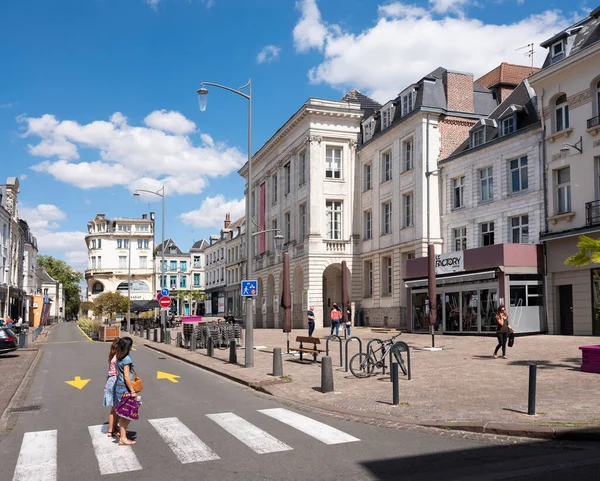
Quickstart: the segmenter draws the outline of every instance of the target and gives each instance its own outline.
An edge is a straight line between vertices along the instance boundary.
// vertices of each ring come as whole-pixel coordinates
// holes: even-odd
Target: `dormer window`
[[[564,43],[561,39],[561,41],[554,43],[551,48],[552,50],[552,58],[554,58],[564,53]]]
[[[363,136],[364,134],[363,142],[365,142],[369,141],[372,137],[374,133],[374,130],[375,122],[372,118],[368,120],[363,124]]]
[[[381,111],[382,124],[381,128],[383,130],[390,126],[393,120],[394,110],[395,110],[393,105],[390,105],[390,106],[386,108]]]
[[[484,131],[483,129],[479,129],[474,131],[471,133],[471,148],[476,147],[483,144],[484,142]]]
[[[515,130],[515,118],[513,115],[502,120],[501,127],[501,135],[504,136],[508,135],[514,132]]]
[[[411,112],[414,108],[416,97],[416,91],[412,90],[401,96],[402,116],[404,116]]]

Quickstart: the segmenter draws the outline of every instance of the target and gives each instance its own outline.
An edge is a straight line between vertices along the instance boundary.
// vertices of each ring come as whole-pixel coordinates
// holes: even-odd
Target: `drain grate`
[[[28,406],[24,406],[15,408],[11,408],[8,412],[13,413],[28,412],[41,410],[42,405],[32,405]]]

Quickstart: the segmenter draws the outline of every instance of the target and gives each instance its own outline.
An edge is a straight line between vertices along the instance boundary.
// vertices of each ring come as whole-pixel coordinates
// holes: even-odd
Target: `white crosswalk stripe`
[[[337,429],[315,420],[283,408],[268,409],[259,410],[259,412],[278,420],[329,445],[346,443],[360,441],[360,439],[347,434]]]
[[[181,463],[185,464],[220,459],[218,455],[215,453],[204,443],[186,426],[177,417],[149,420],[149,422],[156,430],[162,438],[175,454]]]
[[[29,432],[24,434],[16,468],[14,474],[13,481],[57,481],[57,430],[47,430],[49,431]]]
[[[88,428],[97,460],[102,475],[113,474],[141,470],[142,468],[131,446],[119,446],[115,439],[107,436],[108,431],[107,425],[88,426]]]
[[[292,450],[293,448],[280,441],[269,434],[233,413],[221,413],[217,414],[208,414],[207,416],[239,440],[257,453],[262,454],[269,453]]]

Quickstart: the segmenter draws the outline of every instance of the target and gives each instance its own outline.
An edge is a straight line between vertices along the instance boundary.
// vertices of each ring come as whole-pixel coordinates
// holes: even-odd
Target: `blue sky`
[[[136,201],[131,194],[135,188],[155,189],[167,185],[166,233],[185,249],[194,241],[218,232],[226,212],[243,216],[243,179],[236,173],[246,159],[247,107],[244,98],[212,88],[206,112],[199,112],[195,93],[202,79],[237,88],[253,78],[254,152],[310,97],[338,99],[354,87],[383,102],[439,65],[480,75],[503,62],[530,63],[520,47],[533,42],[536,46],[534,61],[538,66],[546,53],[537,45],[597,6],[583,2],[524,0],[437,0],[406,3],[362,0],[83,0],[5,0],[0,3],[0,164],[3,177],[21,177],[20,212],[38,236],[40,251],[65,259],[79,269],[87,264],[83,237],[87,222],[100,212],[112,216],[138,216],[149,209],[160,212],[160,203],[150,197]]]

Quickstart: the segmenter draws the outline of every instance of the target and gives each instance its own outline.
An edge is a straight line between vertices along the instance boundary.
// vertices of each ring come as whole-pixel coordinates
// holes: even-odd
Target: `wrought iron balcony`
[[[600,126],[600,116],[597,116],[587,120],[587,128],[589,129]]]
[[[586,225],[591,226],[600,224],[600,200],[585,203],[586,213]]]

